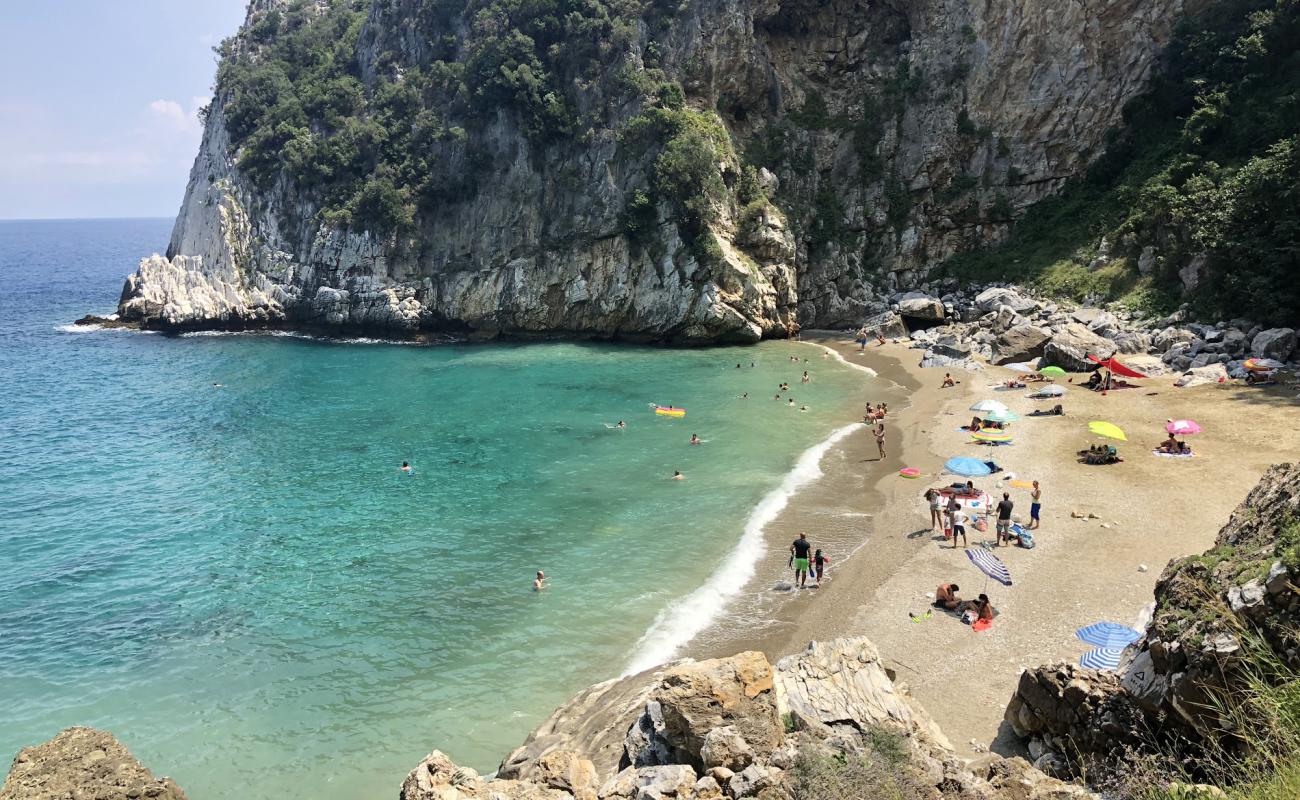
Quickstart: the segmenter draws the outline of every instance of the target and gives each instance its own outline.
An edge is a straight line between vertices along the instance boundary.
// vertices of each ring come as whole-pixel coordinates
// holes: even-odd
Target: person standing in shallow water
[[[805,533],[801,532],[790,548],[790,565],[794,568],[796,575],[796,583],[800,589],[805,587],[810,567],[809,558],[811,545],[806,538]]]
[[[883,420],[877,419],[873,431],[878,449],[879,456],[879,460],[883,460],[886,456],[885,439],[885,426]]]

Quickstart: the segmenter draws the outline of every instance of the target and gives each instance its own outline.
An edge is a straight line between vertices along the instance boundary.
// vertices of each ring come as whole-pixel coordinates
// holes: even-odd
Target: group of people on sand
[[[1160,443],[1157,448],[1158,452],[1176,455],[1191,455],[1192,451],[1188,444],[1184,441],[1179,440],[1173,432],[1169,432],[1166,439]]]
[[[964,487],[958,485],[941,490],[930,487],[923,495],[929,506],[931,530],[943,530],[946,537],[951,537],[953,550],[957,548],[959,536],[963,547],[968,546],[966,533],[968,524],[983,530],[982,521],[972,521],[962,502],[982,496],[974,486],[972,481],[968,481]],[[1003,492],[1001,501],[995,506],[996,516],[995,526],[996,536],[996,546],[1010,545],[1013,537],[1012,529],[1014,504],[1008,492]],[[1035,479],[1032,483],[1031,496],[1030,521],[1025,530],[1037,529],[1040,525],[1042,490],[1039,482]]]
[[[808,577],[812,575],[815,579],[816,585],[820,587],[826,568],[830,562],[821,549],[813,549],[804,532],[800,532],[797,539],[790,545],[788,566],[795,570],[795,585],[799,588],[804,588]]]
[[[935,608],[955,612],[966,624],[974,624],[982,621],[991,623],[996,612],[986,594],[981,593],[976,600],[962,600],[958,594],[960,587],[954,583],[943,583],[937,587],[933,604]]]

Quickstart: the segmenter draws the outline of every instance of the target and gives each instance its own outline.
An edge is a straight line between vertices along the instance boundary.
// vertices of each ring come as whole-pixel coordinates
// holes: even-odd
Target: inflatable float
[[[899,474],[902,477],[912,479],[918,478],[920,475],[920,469],[913,467],[908,467],[900,469]]]
[[[667,407],[655,405],[654,408],[654,412],[659,415],[674,417],[684,417],[686,413],[686,409],[682,408],[678,408],[670,406]]]

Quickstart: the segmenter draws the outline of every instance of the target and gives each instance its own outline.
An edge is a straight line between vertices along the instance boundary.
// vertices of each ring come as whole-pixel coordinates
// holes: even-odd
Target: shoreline
[[[1087,650],[1072,635],[1076,628],[1105,618],[1131,625],[1141,620],[1165,563],[1209,548],[1222,522],[1268,466],[1300,451],[1300,431],[1277,427],[1277,410],[1300,408],[1285,390],[1264,391],[1236,385],[1173,388],[1174,374],[1146,378],[1140,387],[1102,395],[1067,385],[1066,417],[1026,418],[1012,426],[1020,436],[1012,447],[985,448],[972,445],[955,429],[969,418],[968,405],[994,396],[1022,415],[1036,406],[1019,391],[998,392],[993,386],[1013,373],[996,366],[977,371],[919,368],[919,353],[904,342],[866,350],[881,376],[911,394],[886,420],[893,432],[884,465],[875,462],[875,445],[865,428],[836,445],[822,459],[823,477],[797,493],[764,533],[769,559],[785,564],[784,550],[796,530],[807,530],[815,548],[823,531],[833,531],[847,519],[861,520],[861,541],[846,558],[832,559],[828,585],[769,606],[770,619],[736,623],[737,609],[726,612],[677,654],[702,660],[757,649],[773,660],[801,651],[809,641],[864,634],[874,640],[884,660],[967,758],[988,750],[1017,755],[1019,747],[1005,735],[1002,713],[1024,668],[1060,661],[1075,661]],[[1033,550],[1005,546],[994,551],[1010,567],[1014,586],[991,584],[929,527],[923,491],[954,479],[940,474],[943,461],[954,454],[992,457],[1022,480],[1040,479],[1044,488],[1042,523]],[[908,614],[926,612],[934,586],[947,581],[962,583],[964,597],[987,591],[1001,614],[990,631],[979,634],[944,613],[914,624]],[[1075,451],[1089,444],[1088,420],[1111,420],[1127,431],[1131,441],[1118,443],[1125,461],[1105,468],[1076,464]],[[1169,418],[1196,418],[1207,432],[1192,441],[1197,458],[1161,459],[1150,454]],[[832,348],[845,360],[861,358],[847,334],[805,332],[805,341]],[[1009,487],[1017,518],[1027,522],[1028,490]],[[992,493],[1003,491],[1003,481],[983,477],[976,484]],[[902,465],[920,468],[920,480],[904,480],[896,474]],[[945,370],[961,382],[953,389],[937,388]],[[993,537],[992,530],[970,535],[972,548]],[[744,591],[772,594],[754,578]]]

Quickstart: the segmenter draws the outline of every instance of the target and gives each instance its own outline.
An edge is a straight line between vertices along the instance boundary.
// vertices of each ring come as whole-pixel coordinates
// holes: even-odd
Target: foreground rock
[[[1022,760],[988,756],[969,767],[954,755],[942,733],[902,687],[893,684],[873,645],[863,637],[811,644],[805,652],[782,659],[775,667],[759,652],[745,652],[729,658],[673,664],[661,670],[602,684],[576,696],[503,762],[494,781],[455,765],[443,753],[434,751],[405,779],[401,800],[459,800],[479,797],[500,800],[679,800],[758,797],[767,800],[789,797],[815,771],[821,781],[844,781],[853,797],[946,798],[969,800],[1065,800],[1090,796],[1084,789],[1048,777]],[[612,757],[615,742],[623,746],[618,760]]]
[[[1300,670],[1300,527],[1300,464],[1275,464],[1232,514],[1208,553],[1171,562],[1155,587],[1156,608],[1147,634],[1128,650],[1118,674],[1083,669],[1072,664],[1051,665],[1025,671],[1004,716],[1017,735],[1025,738],[1040,767],[1059,775],[1072,775],[1094,763],[1116,762],[1126,748],[1141,752],[1154,746],[1169,754],[1185,754],[1195,762],[1202,747],[1234,749],[1239,744],[1230,732],[1235,722],[1221,715],[1219,709],[1238,706],[1258,658],[1249,651],[1261,648],[1290,670]]]
[[[134,758],[126,748],[109,733],[89,728],[75,727],[66,729],[49,742],[20,750],[0,791],[1,800],[187,800],[184,792],[169,778],[157,778]]]

